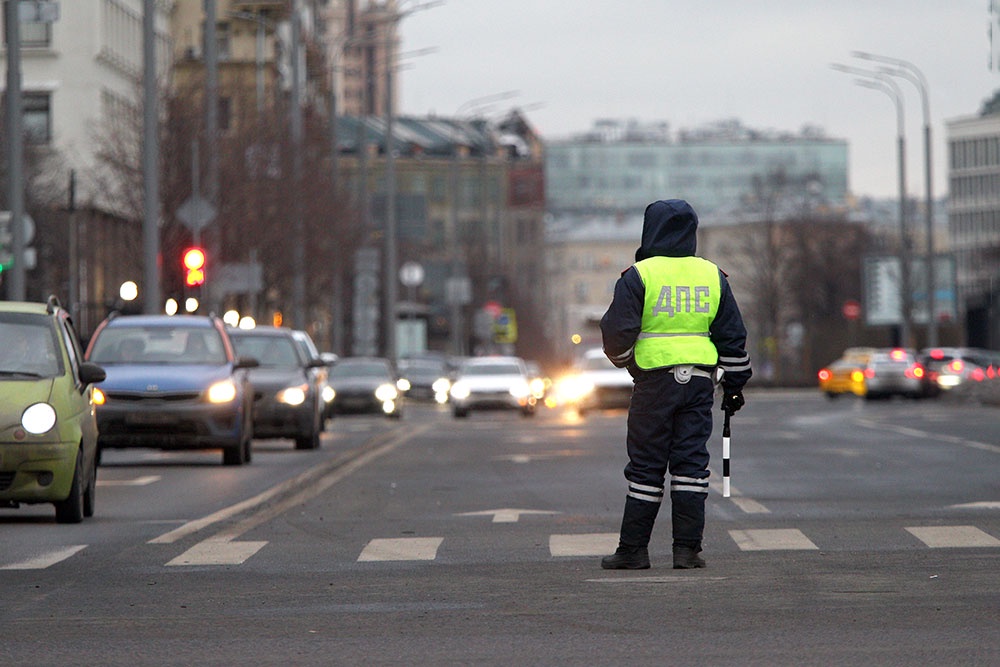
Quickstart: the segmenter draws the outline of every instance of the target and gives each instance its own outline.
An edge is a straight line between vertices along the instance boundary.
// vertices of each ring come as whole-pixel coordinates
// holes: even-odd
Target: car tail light
[[[906,352],[901,349],[893,349],[890,354],[891,359],[898,361],[906,359]]]
[[[975,368],[971,373],[971,378],[975,381],[979,382],[984,380],[986,376],[985,372],[980,368]]]
[[[866,368],[863,373],[863,376],[868,379],[871,379],[875,377],[875,373],[874,369],[870,368]]]
[[[943,359],[944,355],[943,350],[939,349],[933,349],[930,353],[930,357],[937,360]]]
[[[987,377],[993,380],[996,376],[996,370],[992,365],[988,367],[987,372]]]
[[[818,373],[818,377],[820,381],[828,381],[832,376],[831,372],[827,369],[823,368]]]
[[[920,366],[915,364],[906,370],[905,373],[906,377],[912,378],[919,379],[923,378],[925,374],[924,368]]]
[[[958,373],[962,372],[964,367],[964,363],[958,359],[954,359],[948,366],[949,370],[954,371],[952,372]]]

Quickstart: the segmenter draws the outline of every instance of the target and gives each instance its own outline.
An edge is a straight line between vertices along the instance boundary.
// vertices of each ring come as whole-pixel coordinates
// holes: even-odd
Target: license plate
[[[126,423],[138,425],[169,425],[175,422],[173,415],[160,413],[135,413],[126,417]]]

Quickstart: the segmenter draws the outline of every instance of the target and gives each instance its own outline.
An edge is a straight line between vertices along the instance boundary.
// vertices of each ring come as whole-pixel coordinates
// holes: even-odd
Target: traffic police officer
[[[732,414],[744,404],[742,390],[752,373],[746,348],[746,328],[725,274],[714,264],[695,255],[698,215],[686,201],[676,199],[653,202],[645,210],[641,244],[635,255],[636,263],[622,273],[615,286],[613,300],[601,321],[604,352],[617,367],[627,367],[635,380],[627,421],[627,450],[629,461],[624,470],[628,488],[617,551],[601,561],[604,569],[649,569],[648,542],[664,495],[666,475],[669,471],[674,569],[705,567],[701,553],[709,472],[707,443],[712,431],[712,409],[715,387],[721,377],[723,409]]]

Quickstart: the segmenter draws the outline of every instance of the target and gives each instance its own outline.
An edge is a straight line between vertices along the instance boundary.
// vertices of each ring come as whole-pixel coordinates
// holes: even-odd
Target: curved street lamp
[[[924,127],[925,206],[926,242],[927,310],[928,315],[927,334],[927,347],[936,347],[938,336],[936,314],[935,294],[936,290],[934,255],[932,174],[932,162],[931,153],[932,147],[929,97],[927,81],[921,70],[911,63],[904,60],[855,50],[852,55],[858,58],[885,64],[890,67],[880,67],[878,71],[888,75],[904,78],[916,86],[921,97]]]
[[[897,133],[900,245],[899,249],[901,281],[900,289],[902,314],[900,332],[900,345],[910,348],[911,322],[908,238],[906,220],[905,138],[904,104],[902,92],[893,79],[885,73],[837,64],[832,64],[832,69],[862,77],[855,80],[855,84],[884,92],[893,100],[896,109],[897,121]]]

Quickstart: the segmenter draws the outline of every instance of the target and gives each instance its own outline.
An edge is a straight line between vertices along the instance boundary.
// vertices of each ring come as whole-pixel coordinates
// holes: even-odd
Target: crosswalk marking
[[[269,542],[263,541],[249,541],[239,542],[222,539],[207,539],[192,547],[179,556],[166,563],[167,566],[229,565],[239,565],[255,554]]]
[[[746,551],[773,550],[815,550],[819,548],[800,531],[796,529],[757,529],[753,530],[730,530],[729,533],[741,550]]]
[[[591,534],[562,535],[556,534],[550,535],[549,546],[551,557],[575,557],[609,555],[617,549],[619,533],[593,533]]]
[[[43,553],[31,558],[0,567],[0,570],[29,570],[44,569],[71,557],[89,545],[73,545]]]
[[[444,538],[438,537],[428,538],[409,538],[373,539],[365,546],[357,561],[398,561],[421,560],[435,560],[438,549]]]
[[[973,526],[960,526],[905,527],[905,529],[929,547],[936,548],[985,547],[995,547],[1000,546],[1000,540],[985,532]]]

